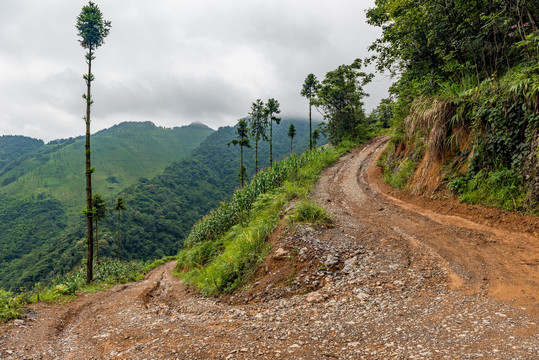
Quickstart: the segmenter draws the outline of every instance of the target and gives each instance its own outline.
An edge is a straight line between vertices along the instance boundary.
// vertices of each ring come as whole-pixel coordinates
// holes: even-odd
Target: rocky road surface
[[[0,359],[407,359],[539,359],[539,219],[476,207],[467,207],[453,202],[418,199],[389,189],[380,180],[374,163],[387,140],[378,138],[347,155],[324,173],[316,187],[314,197],[334,215],[334,228],[287,227],[285,220],[271,239],[273,250],[252,281],[237,294],[219,299],[206,299],[191,291],[170,275],[174,262],[153,270],[142,282],[117,286],[106,292],[82,295],[68,304],[36,304],[27,318],[0,326]]]

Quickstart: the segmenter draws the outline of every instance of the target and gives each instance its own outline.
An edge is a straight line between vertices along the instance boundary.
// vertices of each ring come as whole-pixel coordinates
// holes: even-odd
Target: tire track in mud
[[[349,154],[330,170],[331,174],[318,188],[327,192],[322,195],[334,201],[327,201],[333,211],[349,216],[352,223],[354,217],[368,228],[384,235],[403,238],[416,248],[420,247],[442,262],[442,267],[454,287],[473,293],[485,293],[504,300],[514,300],[526,307],[537,315],[539,311],[539,273],[537,265],[539,261],[539,239],[527,232],[513,232],[484,225],[468,219],[473,218],[475,207],[469,206],[469,218],[448,214],[440,214],[416,204],[405,202],[388,194],[382,189],[387,187],[375,173],[375,164],[387,142],[387,138],[377,138],[368,145]]]

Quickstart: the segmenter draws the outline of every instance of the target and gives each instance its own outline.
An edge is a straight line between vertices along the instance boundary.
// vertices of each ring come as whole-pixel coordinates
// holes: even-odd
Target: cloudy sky
[[[307,116],[307,101],[299,95],[303,81],[309,73],[314,73],[319,79],[339,65],[352,63],[355,58],[368,56],[367,47],[380,35],[380,30],[365,23],[365,10],[373,5],[374,0],[181,0],[96,0],[106,20],[113,22],[110,34],[103,46],[97,49],[92,69],[96,80],[92,85],[92,132],[126,121],[151,121],[160,126],[170,127],[202,122],[214,128],[233,124],[248,113],[253,100],[274,97],[280,102],[283,116]],[[86,70],[85,51],[79,44],[75,27],[76,18],[87,1],[71,0],[0,0],[0,135],[25,135],[49,141],[83,134],[85,105],[81,95],[86,91],[82,75]],[[380,75],[366,90],[372,95],[365,101],[368,112],[386,95],[390,80]]]

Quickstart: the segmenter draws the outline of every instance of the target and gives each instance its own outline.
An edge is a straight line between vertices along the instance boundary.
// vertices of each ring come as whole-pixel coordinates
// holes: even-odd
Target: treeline
[[[372,58],[379,70],[388,71],[398,78],[391,90],[392,97],[379,107],[380,114],[390,112],[395,132],[393,141],[395,156],[390,155],[388,166],[396,172],[406,160],[398,154],[398,147],[409,149],[407,158],[414,163],[426,155],[444,163],[446,181],[451,189],[471,202],[482,202],[514,210],[534,210],[539,202],[538,140],[539,124],[539,0],[480,0],[476,1],[438,0],[417,0],[403,1],[379,0],[367,14],[369,23],[382,28],[383,34],[370,48],[378,53]],[[504,194],[494,196],[483,188],[486,184],[494,189],[505,188]],[[504,198],[499,203],[491,203],[491,197]],[[471,193],[478,194],[471,197],[463,196]]]

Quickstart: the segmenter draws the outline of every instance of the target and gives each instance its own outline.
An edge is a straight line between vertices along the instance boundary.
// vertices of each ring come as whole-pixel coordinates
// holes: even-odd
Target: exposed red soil
[[[27,318],[0,326],[0,359],[9,359],[387,359],[539,359],[539,242],[537,217],[460,204],[453,199],[433,200],[394,190],[382,182],[375,163],[387,140],[378,138],[345,156],[323,173],[312,196],[334,216],[335,226],[329,229],[287,224],[285,213],[278,229],[269,240],[272,245],[270,255],[245,287],[235,294],[219,299],[204,299],[169,274],[175,263],[169,263],[151,272],[144,281],[117,286],[105,292],[81,295],[69,304],[36,304]]]

